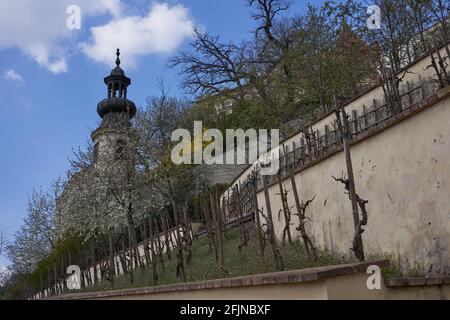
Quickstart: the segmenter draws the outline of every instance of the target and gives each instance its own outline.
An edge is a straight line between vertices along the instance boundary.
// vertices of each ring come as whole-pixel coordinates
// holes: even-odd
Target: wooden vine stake
[[[184,258],[183,249],[184,251],[183,237],[181,234],[180,229],[180,225],[179,212],[176,204],[174,200],[172,200],[172,203],[175,223],[176,229],[176,244],[177,248],[176,253],[177,263],[176,270],[177,278],[181,278],[183,280],[181,281],[186,281],[186,275]]]
[[[215,228],[213,218],[214,220],[212,209],[213,211],[214,201],[212,195],[213,194],[209,194],[209,199],[205,198],[204,203],[204,216],[207,230],[207,234],[209,242],[210,249],[214,250],[216,261],[218,258],[218,252],[216,240],[216,230]]]
[[[281,174],[281,170],[280,169],[277,175],[279,190],[281,199],[282,201],[282,210],[280,210],[278,217],[282,211],[284,216],[285,225],[283,229],[283,238],[282,236],[283,245],[285,245],[286,241],[286,237],[289,244],[293,243],[292,242],[292,238],[290,230],[291,222],[290,224],[291,218],[291,214],[287,198],[288,192],[283,185]]]
[[[243,216],[241,198],[241,194],[240,190],[243,188],[236,184],[235,189],[234,195],[235,195],[234,199],[237,216],[238,227],[240,239],[240,243],[238,247],[240,252],[244,246],[246,246],[249,240],[249,236],[245,225]]]
[[[220,203],[220,199],[217,193],[218,192],[215,192],[216,214],[216,227],[218,254],[218,262],[220,271],[223,277],[226,273],[224,258],[224,251],[223,240],[224,242],[223,236],[224,232],[223,223],[223,216],[225,208],[225,200],[223,200],[222,205],[222,207]]]
[[[349,145],[350,133],[350,129],[346,112],[342,106],[338,107],[337,105],[336,98],[334,98],[335,102],[335,112],[339,129],[341,133],[346,165],[347,175],[348,179],[344,179],[344,177],[340,179],[332,178],[336,181],[339,181],[343,183],[352,205],[352,212],[355,231],[354,237],[351,250],[353,251],[357,259],[361,261],[365,261],[365,257],[362,239],[363,226],[367,224],[367,213],[365,207],[367,201],[360,199],[356,192],[351,155]],[[362,213],[362,219],[360,219],[358,208],[358,205],[361,209]]]
[[[256,224],[256,228],[257,236],[259,244],[261,256],[264,256],[265,250],[264,238],[263,236],[262,225],[260,219],[260,213],[257,196],[257,171],[255,170],[252,175],[252,194],[254,205],[253,205],[255,212],[254,212]]]
[[[271,245],[273,253],[275,263],[277,271],[283,271],[285,267],[283,259],[280,252],[276,238],[273,224],[273,220],[270,201],[267,183],[267,177],[264,175],[262,175],[263,186],[267,211],[267,217],[262,212],[261,215],[266,219],[267,233],[267,237]]]

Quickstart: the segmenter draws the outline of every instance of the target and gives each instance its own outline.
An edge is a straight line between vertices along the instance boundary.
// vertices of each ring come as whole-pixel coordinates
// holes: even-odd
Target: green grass
[[[265,255],[261,257],[258,240],[253,237],[240,253],[238,249],[239,241],[239,235],[237,229],[231,229],[226,232],[224,244],[224,259],[226,271],[225,277],[233,277],[271,272],[276,271],[274,260],[272,254],[271,248],[269,243],[266,244]],[[203,237],[193,242],[192,260],[192,264],[186,267],[187,282],[191,282],[223,278],[216,261],[214,252],[209,247],[207,237]],[[291,270],[322,266],[336,265],[356,261],[346,257],[340,256],[324,251],[319,251],[319,260],[315,262],[309,259],[304,249],[303,245],[299,240],[285,246],[279,245],[285,264],[285,270]],[[134,288],[141,287],[153,286],[152,267],[135,270],[135,275],[134,283],[131,285],[129,274],[115,278],[114,289]],[[158,264],[159,279],[156,285],[162,285],[181,282],[182,280],[176,278],[176,259],[173,253],[170,261],[165,255],[165,273]],[[82,289],[83,292],[92,291],[100,291],[113,289],[109,281],[104,281],[94,286]]]
[[[265,255],[261,257],[258,240],[253,237],[240,253],[238,249],[239,241],[239,235],[237,229],[226,230],[224,245],[224,259],[226,271],[225,277],[233,277],[272,272],[276,271],[270,244],[266,243]],[[308,258],[302,242],[296,241],[286,246],[279,244],[285,265],[285,270],[291,270],[358,262],[354,258],[347,256],[340,256],[327,251],[318,250],[319,260],[315,262]],[[214,252],[209,248],[207,236],[194,241],[192,253],[192,264],[186,267],[187,282],[192,282],[223,278],[216,261]],[[114,289],[109,281],[103,281],[92,287],[82,288],[82,292],[102,291],[106,290],[132,288],[153,286],[152,267],[137,269],[134,273],[134,283],[130,283],[130,275],[125,275],[115,278]],[[400,262],[399,258],[386,254],[382,255],[372,255],[366,260],[370,261],[382,259],[391,259],[391,267],[382,270],[384,276],[389,278],[407,276],[423,276],[423,271],[417,266],[405,267],[404,261]],[[155,285],[162,285],[183,282],[176,277],[176,259],[173,253],[171,261],[164,255],[165,271],[158,265],[159,280]]]
[[[386,259],[390,260],[390,267],[382,269],[382,273],[384,278],[391,278],[414,277],[423,277],[427,274],[425,265],[413,264],[397,255],[393,254],[379,254],[377,255],[369,255],[367,258],[368,261],[372,261]]]

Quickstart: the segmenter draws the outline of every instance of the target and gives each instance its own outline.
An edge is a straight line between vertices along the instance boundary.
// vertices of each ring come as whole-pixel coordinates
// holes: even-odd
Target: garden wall
[[[420,265],[426,269],[436,266],[444,267],[450,264],[448,247],[450,237],[450,87],[440,89],[435,85],[431,68],[426,69],[431,60],[427,57],[408,68],[401,88],[402,94],[403,110],[397,114],[392,113],[383,99],[382,87],[377,87],[348,103],[344,108],[350,116],[350,125],[352,129],[351,152],[357,192],[360,197],[367,200],[368,223],[363,234],[363,240],[366,256],[388,253],[399,256],[403,261]],[[342,184],[333,180],[332,176],[340,178],[347,170],[334,114],[330,114],[311,124],[314,140],[307,145],[304,133],[300,132],[282,142],[286,152],[281,161],[283,185],[288,192],[288,205],[295,213],[295,204],[289,175],[294,174],[300,201],[315,198],[308,208],[307,213],[311,220],[307,224],[307,230],[318,247],[349,255],[354,232],[351,204]],[[269,193],[276,235],[280,241],[285,223],[283,215],[278,213],[283,210],[277,176],[270,176],[269,181]],[[232,197],[232,187],[240,186],[241,194],[246,194],[245,190],[255,166],[245,169],[222,195],[227,198]],[[265,198],[260,177],[258,177],[257,188],[258,208],[266,215]],[[297,236],[298,217],[292,216],[291,233]],[[244,209],[244,214],[252,211]]]

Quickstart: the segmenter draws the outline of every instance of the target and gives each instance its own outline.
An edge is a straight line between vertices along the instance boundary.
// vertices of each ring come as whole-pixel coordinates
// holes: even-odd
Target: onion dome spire
[[[116,55],[116,60],[115,62],[116,66],[111,70],[110,75],[104,78],[104,82],[107,86],[107,97],[97,104],[97,112],[102,119],[102,123],[98,129],[105,128],[111,128],[113,127],[118,129],[130,126],[129,121],[136,113],[136,107],[133,101],[127,99],[127,88],[131,83],[131,79],[126,76],[124,71],[120,66],[121,63],[120,58],[120,50],[117,48]]]
[[[116,62],[116,66],[119,67],[121,62],[120,59],[120,49],[118,48],[116,52],[116,57],[117,55]]]
[[[104,81],[108,88],[108,97],[121,97],[126,98],[127,92],[127,88],[131,83],[131,79],[125,76],[125,73],[120,66],[121,62],[119,56],[120,58],[120,51],[121,50],[117,49],[116,54],[117,58],[116,59],[116,67],[111,71],[110,76],[106,77]]]

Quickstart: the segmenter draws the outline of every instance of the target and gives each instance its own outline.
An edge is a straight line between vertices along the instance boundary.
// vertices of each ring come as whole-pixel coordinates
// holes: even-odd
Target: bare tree
[[[378,65],[380,81],[389,107],[392,113],[397,113],[401,111],[402,107],[401,99],[399,90],[400,84],[407,72],[400,73],[401,69],[412,61],[409,53],[410,41],[415,35],[414,29],[411,25],[412,20],[409,15],[406,9],[408,7],[407,0],[394,1],[384,0],[378,0],[370,4],[378,5],[381,10],[383,18],[383,22],[380,29],[372,30],[364,29],[369,42],[375,47],[378,52]]]
[[[260,23],[256,29],[257,36],[261,32],[263,32],[268,41],[272,43],[281,48],[288,48],[289,43],[284,42],[280,41],[274,33],[275,23],[275,19],[283,12],[288,10],[290,6],[291,1],[285,0],[248,0],[248,5],[253,9],[251,14],[252,14],[253,19]]]
[[[239,89],[238,99],[243,99],[244,95],[243,90],[246,75],[245,70],[246,66],[245,55],[245,47],[236,45],[231,42],[227,43],[221,42],[219,36],[212,36],[195,29],[194,32],[194,40],[191,45],[194,52],[185,52],[178,56],[174,57],[170,60],[170,67],[180,66],[183,77],[183,86],[192,94],[196,94],[203,96],[226,93],[227,89]],[[235,95],[229,96],[234,99]]]
[[[429,0],[422,3],[427,7],[431,14],[432,24],[437,25],[438,27],[438,37],[441,43],[445,45],[448,54],[450,57],[450,50],[448,46],[448,42],[450,39],[450,24],[449,20],[450,14],[450,5],[448,1],[444,0]]]

